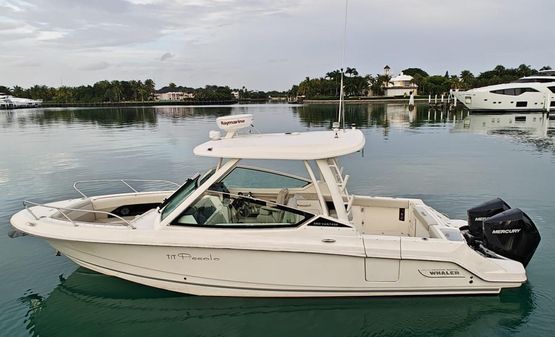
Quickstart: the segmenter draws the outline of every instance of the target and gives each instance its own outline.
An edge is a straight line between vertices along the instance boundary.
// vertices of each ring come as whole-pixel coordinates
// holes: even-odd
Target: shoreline
[[[45,102],[40,106],[44,108],[67,107],[130,107],[153,106],[169,106],[192,105],[232,105],[239,102],[236,100],[204,101],[196,101],[192,100],[190,101],[144,101],[122,102],[108,102],[86,103],[65,103]]]
[[[31,108],[59,108],[80,107],[134,107],[173,106],[189,106],[212,105],[258,104],[307,104],[311,105],[328,104],[338,104],[339,99],[306,99],[301,102],[290,102],[266,100],[233,100],[211,101],[196,101],[192,100],[180,101],[145,101],[123,102],[108,102],[86,103],[66,103],[44,102],[40,106]],[[352,99],[344,100],[345,104],[360,104],[383,103],[402,103],[409,104],[409,98],[394,98],[378,97],[376,98],[368,98]],[[32,107],[0,107],[1,110],[23,109]],[[428,98],[415,98],[415,103],[428,103]],[[435,103],[432,101],[429,105],[438,105],[443,103]],[[443,104],[447,104],[445,101]]]
[[[377,98],[372,98],[350,99],[344,100],[344,104],[351,104],[372,103],[383,103],[394,102],[398,103],[400,102],[409,103],[409,98],[390,98],[381,97]],[[314,99],[305,99],[301,104],[338,104],[339,99],[326,99],[322,100]],[[423,102],[427,103],[429,98],[415,98],[413,101],[421,103]]]

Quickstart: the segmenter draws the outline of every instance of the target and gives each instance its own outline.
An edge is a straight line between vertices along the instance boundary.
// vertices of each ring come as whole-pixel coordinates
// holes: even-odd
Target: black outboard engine
[[[484,241],[484,245],[489,249],[503,256],[520,262],[526,267],[533,255],[541,239],[540,235],[536,227],[530,218],[523,212],[516,207],[493,216],[484,221],[483,229]]]
[[[529,217],[519,209],[511,209],[509,205],[501,199],[497,198],[484,203],[468,210],[468,226],[460,228],[469,245],[475,249],[487,255],[492,256],[496,254],[520,262],[525,266],[529,263],[541,239],[540,235],[535,225]]]
[[[506,202],[499,198],[491,200],[470,209],[467,211],[468,217],[469,233],[474,237],[479,240],[483,240],[483,225],[485,220],[490,217],[507,210],[511,208]]]

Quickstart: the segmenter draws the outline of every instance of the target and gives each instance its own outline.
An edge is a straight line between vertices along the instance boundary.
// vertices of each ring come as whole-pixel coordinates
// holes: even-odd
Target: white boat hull
[[[210,296],[288,297],[390,296],[417,295],[497,294],[502,288],[517,287],[523,282],[489,282],[482,280],[463,268],[450,262],[436,261],[385,259],[329,254],[321,254],[297,252],[253,250],[147,246],[77,242],[47,239],[52,246],[78,264],[95,271],[145,285],[188,294]],[[386,281],[367,281],[368,275],[390,273],[392,268],[398,268],[397,277]],[[366,269],[372,266],[380,267],[369,273]],[[377,278],[387,279],[387,275],[382,275]]]
[[[550,100],[545,92],[531,92],[525,93],[519,96],[512,96],[496,94],[486,91],[471,90],[467,91],[461,91],[453,93],[458,100],[464,104],[466,108],[473,112],[493,113],[498,112],[540,112],[555,111],[555,101]]]

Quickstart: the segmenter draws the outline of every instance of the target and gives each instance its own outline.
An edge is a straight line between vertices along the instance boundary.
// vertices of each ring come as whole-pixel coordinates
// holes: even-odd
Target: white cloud
[[[64,32],[56,31],[38,31],[37,34],[36,39],[40,41],[44,41],[61,39],[65,34]]]
[[[110,65],[109,63],[101,61],[102,62],[97,62],[88,64],[83,66],[78,69],[82,70],[89,71],[94,71],[103,70],[109,67]]]

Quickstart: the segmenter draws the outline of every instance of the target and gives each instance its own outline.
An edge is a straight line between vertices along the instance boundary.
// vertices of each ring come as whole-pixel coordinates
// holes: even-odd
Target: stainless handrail
[[[126,226],[132,229],[137,229],[130,222],[119,216],[113,213],[102,211],[91,210],[77,209],[63,207],[59,207],[50,205],[42,204],[26,200],[24,200],[23,205],[28,212],[33,216],[35,220],[40,220],[40,218],[36,216],[28,206],[30,205],[34,206],[38,206],[48,208],[55,209],[58,211],[76,227],[80,226],[72,219],[66,214],[62,211],[72,211],[88,213],[94,213],[110,215],[124,222]],[[95,224],[91,222],[87,222],[87,223]]]
[[[120,182],[127,186],[134,193],[139,193],[139,191],[132,186],[129,182],[141,182],[158,183],[162,183],[176,186],[178,189],[181,185],[172,181],[164,180],[152,180],[130,179],[108,179],[106,180],[86,180],[78,181],[74,182],[73,187],[77,192],[85,198],[89,197],[78,188],[79,184],[87,183],[110,182]]]

